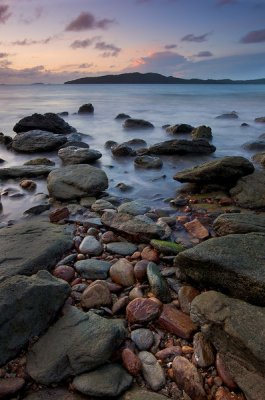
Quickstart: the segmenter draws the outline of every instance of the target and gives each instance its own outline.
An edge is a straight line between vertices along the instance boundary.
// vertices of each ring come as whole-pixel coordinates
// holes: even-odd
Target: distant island
[[[89,77],[81,78],[65,82],[64,84],[265,84],[265,78],[252,80],[242,80],[220,79],[222,80],[209,79],[205,80],[201,79],[186,79],[178,78],[171,76],[166,76],[156,73],[146,73],[144,74],[137,72],[133,73],[127,73],[116,75],[107,75],[95,77]]]

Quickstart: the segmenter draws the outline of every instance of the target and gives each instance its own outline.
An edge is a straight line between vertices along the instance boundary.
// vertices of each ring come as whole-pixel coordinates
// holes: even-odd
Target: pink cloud
[[[11,14],[11,12],[9,12],[9,7],[10,6],[2,4],[4,5],[0,5],[0,23],[4,23],[10,18]]]

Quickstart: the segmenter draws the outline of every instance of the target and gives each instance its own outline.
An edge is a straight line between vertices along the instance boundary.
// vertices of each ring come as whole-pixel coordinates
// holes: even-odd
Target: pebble
[[[155,357],[152,353],[145,351],[141,351],[138,356],[142,363],[142,372],[145,380],[152,390],[157,391],[161,389],[165,384],[165,378],[164,371]]]
[[[129,303],[126,309],[126,314],[127,318],[130,323],[144,323],[149,322],[156,319],[160,313],[161,309],[161,305],[157,303],[151,299],[145,298],[137,298]]]
[[[70,214],[69,209],[66,207],[62,207],[64,208],[59,208],[51,212],[49,215],[50,222],[55,223],[59,222],[60,221],[68,218]]]
[[[26,189],[24,190],[32,191],[36,189],[37,185],[34,181],[30,180],[25,180],[27,179],[23,180],[20,183],[21,188]]]
[[[172,333],[184,339],[190,339],[197,330],[197,326],[191,321],[190,317],[181,311],[170,305],[163,305],[163,309],[158,321],[159,326],[164,329],[168,332]]]
[[[185,223],[184,225],[187,231],[194,237],[198,239],[203,240],[209,237],[209,233],[205,226],[201,224],[201,222],[196,218],[190,222]]]
[[[111,265],[109,262],[95,259],[84,259],[86,260],[82,260],[75,263],[75,268],[82,278],[94,280],[95,279],[107,279],[108,275]]]
[[[62,265],[58,266],[54,269],[53,274],[56,278],[62,279],[68,282],[71,282],[73,279],[75,275],[75,271],[74,268],[71,267],[66,265]]]
[[[21,389],[22,389],[25,384],[25,380],[21,378],[8,378],[6,379],[1,379],[0,382],[0,399],[4,398],[3,399],[15,394]]]
[[[223,387],[219,387],[215,394],[215,400],[245,400],[245,398],[243,394],[237,394],[229,392],[228,389],[227,389]]]
[[[142,289],[136,286],[129,292],[129,300],[131,301],[137,298],[142,298],[144,297],[144,293],[143,293]]]
[[[122,352],[122,357],[123,365],[132,376],[137,376],[140,372],[142,368],[142,364],[140,360],[134,353],[131,349],[127,348],[125,348]]]
[[[57,263],[57,266],[63,265],[67,265],[75,261],[76,259],[76,254],[70,254],[70,255],[65,257]]]
[[[181,310],[185,313],[188,314],[190,314],[190,309],[191,303],[194,298],[200,294],[200,292],[196,289],[191,286],[185,285],[181,287],[178,292],[178,297],[180,305]]]
[[[159,255],[157,251],[149,246],[146,246],[141,253],[141,255],[142,259],[154,262],[154,263],[158,263],[160,259],[159,260]]]
[[[113,282],[126,287],[134,285],[135,282],[134,271],[133,265],[126,259],[122,258],[112,265],[109,272],[111,278]]]
[[[129,297],[127,296],[125,296],[120,298],[113,304],[112,308],[112,312],[113,314],[117,314],[122,311],[123,311],[125,307],[126,307],[129,302]]]
[[[105,231],[101,237],[102,242],[105,244],[106,244],[110,243],[115,242],[117,241],[117,237],[116,236],[112,231],[107,231],[106,233]]]
[[[113,242],[106,245],[106,250],[111,253],[116,254],[118,254],[124,256],[128,256],[132,255],[136,250],[137,252],[137,246],[132,243],[126,242]]]
[[[139,350],[149,350],[152,346],[154,341],[154,337],[153,332],[148,329],[142,328],[138,328],[140,329],[133,330],[131,333],[131,338],[132,340],[136,345]]]
[[[167,347],[157,352],[155,355],[156,358],[161,360],[163,361],[167,360],[172,361],[172,359],[178,355],[181,355],[182,353],[182,348],[179,346],[169,346],[171,347]]]
[[[103,251],[103,247],[101,243],[93,236],[86,236],[82,241],[79,247],[79,251],[84,254],[96,255],[96,256],[100,255]]]
[[[91,210],[97,212],[102,211],[106,209],[116,209],[110,202],[105,200],[99,199],[100,200],[96,200],[94,204],[91,206]]]
[[[151,288],[151,292],[159,299],[163,302],[167,303],[171,301],[171,297],[169,288],[167,282],[164,277],[163,278],[158,267],[155,263],[151,262],[150,262],[147,267],[147,277]]]
[[[146,277],[147,266],[149,262],[148,260],[142,260],[138,262],[137,262],[134,267],[134,273],[135,277],[138,281],[142,282]]]
[[[208,367],[214,364],[215,358],[213,347],[210,342],[206,339],[203,333],[199,332],[194,335],[193,341],[194,355],[195,362],[196,361],[197,366],[204,368],[204,367]]]
[[[81,303],[82,307],[87,308],[87,309],[102,306],[110,306],[112,302],[111,292],[110,291],[108,286],[105,281],[97,280],[88,286],[86,290],[83,293],[81,299]]]

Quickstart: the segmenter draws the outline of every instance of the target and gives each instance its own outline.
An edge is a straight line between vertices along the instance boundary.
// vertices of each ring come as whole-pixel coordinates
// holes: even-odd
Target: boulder
[[[203,139],[197,140],[171,140],[157,143],[149,147],[148,152],[150,154],[171,155],[180,154],[178,155],[193,154],[209,154],[215,152],[216,148],[207,141]]]
[[[42,269],[49,269],[57,264],[55,263],[60,260],[66,251],[70,250],[72,246],[72,237],[71,232],[66,230],[63,226],[51,224],[38,218],[35,218],[28,221],[16,224],[12,226],[4,228],[0,230],[0,246],[1,250],[0,259],[0,280],[15,275],[31,275]]]
[[[30,277],[17,275],[7,279],[0,284],[0,323],[1,327],[0,334],[0,366],[6,363],[9,359],[14,358],[23,347],[30,339],[43,333],[48,327],[55,317],[58,311],[62,306],[70,293],[70,286],[65,282],[54,277],[47,271],[40,271],[35,275]]]
[[[265,385],[265,353],[264,349],[265,331],[265,309],[251,305],[243,301],[232,299],[220,293],[209,291],[198,296],[193,300],[191,308],[191,316],[194,322],[200,324],[203,331],[207,337],[214,344],[215,348],[219,351],[226,368],[234,380],[244,393],[248,400],[259,400],[264,397]]]
[[[265,140],[258,140],[251,142],[247,142],[242,146],[245,150],[256,151],[264,151],[265,149]]]
[[[132,376],[128,374],[124,368],[118,364],[109,364],[99,368],[94,371],[83,374],[74,378],[73,383],[73,387],[78,391],[86,395],[90,395],[103,398],[110,397],[118,396],[119,395],[131,386],[133,380]]]
[[[144,156],[139,156],[135,158],[134,163],[135,166],[139,168],[143,168],[148,169],[154,168],[155,169],[160,168],[164,165],[163,164],[162,160],[158,157],[154,157],[146,155],[142,155]]]
[[[203,125],[193,129],[191,133],[193,139],[202,139],[211,140],[212,138],[212,131],[210,127]]]
[[[41,130],[55,133],[56,134],[67,134],[71,133],[76,132],[76,129],[71,126],[60,117],[56,114],[52,113],[47,113],[43,115],[35,113],[33,115],[25,117],[18,122],[13,128],[14,132],[18,133],[30,131],[35,130]]]
[[[235,203],[244,208],[254,209],[265,208],[265,172],[261,171],[256,171],[252,174],[244,177],[239,180],[238,181],[235,187],[234,187],[229,191]]]
[[[264,244],[265,234],[261,233],[248,233],[246,234],[233,234],[222,237],[210,239],[192,248],[179,253],[175,259],[175,265],[189,278],[203,285],[219,288],[232,296],[237,297],[258,305],[265,305],[264,291],[265,289],[265,271],[264,267],[265,249]]]
[[[237,156],[228,156],[223,158],[207,162],[186,170],[179,172],[172,178],[180,182],[190,182],[200,184],[220,184],[225,186],[230,187],[234,186],[238,179],[246,175],[252,174],[254,171],[254,167],[252,163],[243,157]]]
[[[54,166],[55,164],[55,162],[54,162],[49,159],[45,157],[41,157],[43,158],[36,158],[28,161],[24,163],[25,166],[36,165],[41,165]]]
[[[122,120],[126,119],[130,119],[132,118],[128,115],[123,113],[118,114],[115,118],[116,119]]]
[[[0,168],[0,179],[6,179],[27,178],[32,178],[36,177],[47,176],[54,168],[55,167],[40,165],[33,166],[27,165],[28,166],[22,165],[24,166],[13,166],[4,168]]]
[[[84,372],[92,370],[106,363],[114,351],[118,348],[125,336],[126,331],[122,320],[109,320],[101,317],[91,312],[86,313],[74,307],[69,306],[63,317],[58,320],[38,342],[33,345],[28,355],[27,364],[27,372],[35,381],[45,385],[58,382],[73,375],[78,375]]]
[[[17,151],[20,152],[32,153],[37,152],[43,152],[57,149],[67,141],[66,136],[58,134],[54,134],[51,132],[39,130],[31,130],[24,133],[17,134],[14,138],[12,144],[12,148]]]
[[[164,236],[165,232],[163,228],[159,225],[155,223],[149,218],[145,216],[134,216],[127,213],[119,213],[105,212],[101,218],[102,223],[107,226],[118,231],[132,236],[133,238],[141,240],[145,238],[150,240],[155,237],[160,238]]]
[[[127,129],[141,129],[154,128],[154,125],[148,121],[142,120],[143,119],[138,119],[128,118],[128,120],[127,118],[123,124],[123,127]]]
[[[136,154],[135,150],[134,150],[129,146],[123,143],[121,144],[119,144],[111,146],[111,151],[113,155],[117,157],[128,156],[135,156]]]
[[[80,148],[76,146],[71,146],[63,148],[62,148],[58,151],[58,155],[61,159],[65,165],[66,164],[70,165],[77,164],[84,164],[96,161],[97,160],[102,157],[102,155],[99,151],[95,150],[92,150],[88,148]]]
[[[265,219],[263,215],[250,214],[236,213],[221,214],[214,222],[213,227],[216,232],[219,236],[224,236],[230,234],[241,234],[255,232],[260,232],[265,233]]]
[[[77,165],[72,165],[57,169],[51,172],[48,177],[47,184],[48,190],[51,196],[63,200],[68,200],[96,195],[108,188],[108,179],[104,171],[88,165],[82,164]]]
[[[92,104],[90,103],[86,104],[85,104],[79,107],[78,114],[89,114],[94,113],[94,108]]]
[[[186,124],[176,124],[174,125],[170,125],[167,127],[166,128],[166,132],[172,134],[182,134],[191,133],[194,128],[190,125]]]
[[[265,117],[257,117],[256,119],[255,117],[255,122],[264,123],[265,123]]]
[[[238,119],[238,114],[234,111],[226,113],[220,115],[215,118],[217,119]]]

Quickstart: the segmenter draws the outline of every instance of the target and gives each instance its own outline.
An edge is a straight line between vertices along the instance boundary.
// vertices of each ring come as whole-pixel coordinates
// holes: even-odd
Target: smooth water
[[[161,206],[165,198],[174,197],[179,184],[171,178],[175,172],[211,159],[227,155],[243,155],[250,158],[253,153],[246,152],[241,146],[245,142],[257,139],[259,135],[265,132],[265,124],[254,123],[254,119],[265,115],[265,85],[49,85],[9,86],[1,85],[0,90],[0,132],[14,137],[13,127],[18,120],[35,112],[41,113],[69,111],[69,116],[64,119],[80,132],[90,136],[85,139],[92,149],[97,149],[104,155],[96,165],[105,170],[109,178],[109,193],[123,197],[145,199],[155,206]],[[183,156],[161,157],[165,163],[161,170],[143,170],[134,168],[133,157],[113,158],[110,151],[104,148],[104,143],[109,139],[120,143],[135,138],[143,138],[149,145],[174,138],[160,127],[165,124],[187,123],[194,126],[207,125],[211,127],[213,132],[213,144],[218,148],[214,154],[207,156]],[[30,205],[32,195],[14,200],[2,197],[3,207],[2,219],[18,218]],[[121,121],[113,120],[118,113],[126,113],[132,117],[145,119],[156,125],[154,130],[123,130]],[[22,165],[25,161],[39,156],[39,154],[23,155],[7,151],[1,146],[0,157],[7,161],[1,166]],[[75,114],[81,104],[92,102],[96,111],[93,116],[82,116]],[[214,119],[218,114],[235,111],[239,114],[239,119],[231,120]],[[116,186],[120,182],[132,185],[134,189],[128,193],[122,194]],[[47,192],[45,182],[38,180],[37,192]],[[10,181],[1,183],[0,188],[17,187],[17,183]],[[46,155],[60,165],[58,157],[54,153]],[[244,122],[248,123],[250,127],[239,127]],[[189,135],[177,136],[188,139]]]

